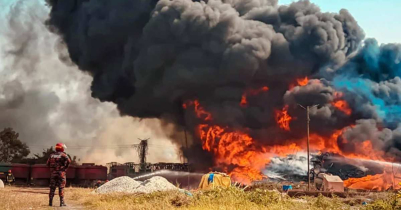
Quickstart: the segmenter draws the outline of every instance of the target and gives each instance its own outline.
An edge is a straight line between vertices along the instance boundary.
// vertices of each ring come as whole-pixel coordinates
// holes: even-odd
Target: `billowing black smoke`
[[[276,0],[214,0],[202,1],[180,0],[134,0],[130,1],[116,0],[48,0],[51,12],[47,23],[50,29],[60,35],[67,46],[71,59],[80,69],[93,75],[92,96],[102,100],[116,103],[121,114],[145,118],[160,118],[193,129],[199,121],[191,110],[181,110],[184,101],[197,99],[207,111],[211,113],[215,124],[241,130],[245,130],[258,141],[266,145],[285,144],[287,139],[302,139],[305,135],[305,112],[296,104],[306,105],[320,104],[318,108],[311,110],[311,126],[314,132],[322,136],[329,136],[335,131],[356,123],[354,128],[349,128],[341,138],[347,137],[348,145],[339,138],[339,147],[346,151],[355,152],[352,141],[370,140],[383,151],[398,155],[401,144],[395,122],[401,115],[397,115],[401,104],[400,91],[400,47],[395,45],[378,46],[372,39],[360,46],[365,34],[347,10],[341,10],[338,14],[321,12],[317,6],[307,1],[299,1],[287,6],[278,6]],[[290,124],[291,132],[284,131],[276,125],[275,110],[281,110],[285,105],[289,105],[289,114],[294,117]],[[248,106],[240,106],[241,96],[248,90],[268,86],[269,91],[247,96]],[[348,103],[352,113],[347,114],[333,106],[332,102],[338,99],[340,91],[342,99]],[[297,86],[296,80],[307,76],[311,79],[306,86]],[[196,147],[196,155],[204,152],[200,147]]]

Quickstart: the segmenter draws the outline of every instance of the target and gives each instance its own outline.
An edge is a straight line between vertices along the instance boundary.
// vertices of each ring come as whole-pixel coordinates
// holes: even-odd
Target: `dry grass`
[[[228,189],[217,189],[206,191],[201,191],[193,192],[193,196],[189,196],[184,193],[175,191],[169,192],[160,192],[144,195],[132,195],[122,194],[102,195],[92,194],[92,189],[74,188],[66,188],[66,200],[70,207],[82,207],[86,209],[113,210],[128,209],[188,209],[192,210],[215,209],[241,209],[248,210],[258,209],[281,210],[287,209],[292,210],[313,210],[362,209],[373,210],[398,209],[396,201],[392,195],[388,193],[380,197],[385,198],[370,202],[368,206],[362,206],[360,202],[367,198],[349,198],[345,199],[335,198],[328,198],[321,196],[314,198],[309,197],[294,199],[275,192],[263,189],[253,189],[248,191],[244,191],[238,188],[233,187]],[[0,209],[51,209],[47,207],[48,198],[46,189],[12,188],[8,188],[0,191]],[[58,200],[56,196],[55,203],[58,206]]]
[[[49,209],[47,205],[48,205],[48,195],[43,192],[38,191],[33,193],[30,189],[26,188],[6,187],[8,188],[0,189],[0,209],[14,210],[25,209]]]
[[[89,209],[109,210],[120,209],[188,209],[194,210],[212,209],[251,209],[249,210],[258,209],[280,210],[287,209],[291,210],[308,209],[314,210],[321,209],[350,209],[349,205],[343,203],[340,199],[320,197],[316,198],[292,199],[272,191],[260,190],[245,191],[234,187],[227,189],[218,189],[206,191],[202,191],[194,192],[192,197],[180,192],[160,192],[144,195],[129,195],[123,194],[101,195],[92,195],[87,189],[73,189],[71,192],[74,198]]]

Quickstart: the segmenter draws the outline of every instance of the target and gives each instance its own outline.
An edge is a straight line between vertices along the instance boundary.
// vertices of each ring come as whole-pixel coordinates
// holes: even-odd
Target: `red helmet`
[[[13,171],[9,170],[8,169],[8,173],[11,173]]]
[[[55,147],[56,151],[61,152],[65,152],[63,151],[67,148],[65,144],[62,143],[58,143],[58,145],[57,143]]]

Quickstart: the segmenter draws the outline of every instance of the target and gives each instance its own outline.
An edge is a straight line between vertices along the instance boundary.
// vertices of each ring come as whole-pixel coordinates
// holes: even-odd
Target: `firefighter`
[[[13,183],[15,182],[15,179],[14,175],[13,175],[11,170],[8,170],[8,172],[6,176],[6,180],[9,186]]]
[[[71,161],[67,155],[64,151],[67,148],[65,144],[59,143],[55,146],[56,152],[52,153],[49,158],[47,162],[47,166],[50,167],[51,175],[50,183],[49,202],[49,206],[52,206],[53,200],[53,196],[54,198],[56,188],[59,188],[60,206],[66,206],[65,202],[64,201],[64,190],[66,183],[66,172],[68,168]]]
[[[95,185],[95,188],[99,188],[102,184],[100,180],[99,179]]]

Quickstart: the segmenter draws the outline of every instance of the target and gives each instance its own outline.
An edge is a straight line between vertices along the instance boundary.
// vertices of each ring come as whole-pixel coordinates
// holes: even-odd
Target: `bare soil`
[[[80,209],[87,209],[79,204],[74,200],[70,194],[72,188],[66,188],[65,193],[65,201],[67,205],[66,207],[59,207],[59,201],[58,190],[56,190],[56,194],[53,200],[53,207],[48,206],[49,196],[48,198],[49,188],[38,188],[16,187],[10,187],[6,186],[4,189],[0,189],[0,209],[14,210],[25,209],[31,210],[36,209],[61,209],[66,210],[73,209],[71,210]]]

